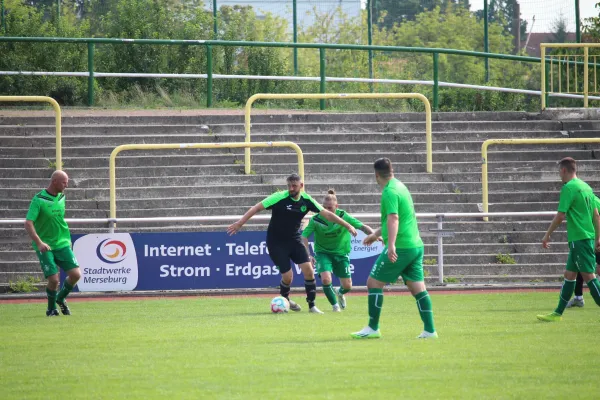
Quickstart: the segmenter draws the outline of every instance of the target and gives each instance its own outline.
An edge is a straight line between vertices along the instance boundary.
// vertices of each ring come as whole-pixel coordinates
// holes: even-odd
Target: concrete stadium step
[[[466,243],[444,243],[443,247],[444,251],[444,261],[447,255],[463,255],[467,253],[476,254],[507,254],[511,256],[521,253],[538,253],[541,249],[541,243],[485,243],[477,244],[465,242]],[[425,258],[437,258],[437,243],[429,243],[425,245]],[[457,235],[464,235],[461,233],[457,233]],[[561,247],[556,245],[552,247]]]
[[[68,209],[66,212],[66,218],[109,218],[109,210],[89,209]],[[27,214],[27,209],[14,209],[6,210],[0,209],[0,218],[7,219],[24,219]]]
[[[244,123],[244,113],[233,110],[226,110],[226,114],[220,114],[218,109],[215,113],[208,114],[192,115],[184,111],[177,114],[172,110],[156,110],[152,115],[136,114],[136,111],[127,111],[123,114],[116,115],[113,110],[101,116],[97,111],[75,114],[66,109],[63,113],[62,120],[64,124],[101,125],[112,124],[116,125],[145,124],[165,125],[172,124],[190,124],[194,125],[212,123]],[[349,122],[424,121],[426,115],[422,112],[412,112],[350,113],[331,111],[326,112],[314,111],[277,111],[273,113],[268,110],[252,110],[252,120],[256,122],[288,123],[303,122]],[[505,112],[433,112],[432,121],[462,121],[466,120],[491,122],[496,121],[525,121],[550,120],[550,116],[534,113],[509,111]],[[15,116],[10,114],[0,115],[0,125],[7,124],[29,125],[54,124],[55,118],[52,111],[48,110],[44,115]]]
[[[331,144],[301,142],[297,143],[301,148],[304,154],[334,153],[338,154],[352,151],[355,146],[359,146],[364,152],[375,153],[401,152],[422,153],[426,152],[426,142],[347,142],[337,141]],[[244,149],[232,149],[225,147],[210,149],[170,149],[148,150],[135,150],[136,156],[170,157],[183,155],[188,156],[203,154],[242,154]],[[46,147],[0,147],[0,158],[45,157],[52,157],[55,153],[54,147],[50,145]],[[109,156],[117,145],[103,146],[90,145],[79,147],[73,147],[69,145],[62,148],[62,153],[65,158]],[[450,152],[476,152],[481,150],[481,141],[476,141],[462,142],[433,142],[432,149],[435,156]],[[252,155],[280,153],[294,155],[294,151],[289,148],[279,148],[270,147],[252,149]],[[600,151],[600,142],[594,147],[578,144],[560,146],[561,151]],[[557,145],[520,146],[518,151],[527,152],[556,151]],[[503,151],[509,151],[509,146],[498,146],[490,149],[489,156],[491,157]]]
[[[232,194],[268,193],[286,188],[285,178],[278,179],[278,183],[261,182],[261,176],[237,176],[234,180],[223,176],[200,177],[179,177],[165,181],[164,177],[138,179],[134,178],[121,179],[117,180],[117,189],[125,193],[136,188],[152,194],[155,190],[166,191],[173,187],[176,193],[183,188],[196,188],[189,193]],[[307,189],[311,195],[320,201],[320,196],[324,196],[328,189],[335,189],[337,193],[379,193],[380,189],[374,181],[372,175],[365,174],[354,179],[348,176],[352,183],[344,182],[327,181],[323,183],[312,178]],[[477,182],[420,182],[404,182],[411,192],[418,193],[481,193],[483,184]],[[489,181],[488,186],[490,194],[508,192],[522,192],[534,190],[542,192],[560,192],[563,183],[555,181]],[[71,179],[68,190],[81,189],[98,190],[105,196],[109,186],[109,179],[96,179],[80,180]],[[39,190],[48,184],[48,179],[20,180],[14,180],[8,179],[0,183],[0,187]],[[597,180],[586,180],[593,187],[600,187],[600,176]],[[96,193],[90,192],[87,197],[99,198]]]
[[[216,134],[205,132],[197,132],[185,134],[168,130],[164,132],[152,133],[144,131],[138,132],[126,132],[119,135],[111,131],[104,133],[87,132],[79,130],[73,133],[63,132],[62,137],[64,146],[74,147],[91,145],[102,146],[114,146],[122,144],[141,143],[213,143],[239,142],[245,140],[245,134]],[[424,142],[426,137],[425,131],[405,133],[401,132],[381,132],[377,133],[363,132],[332,133],[327,135],[309,132],[292,133],[256,134],[251,135],[252,142],[283,141],[292,141],[299,144],[314,142],[331,144],[331,139],[342,142],[401,142],[405,143],[418,142]],[[565,138],[564,131],[539,131],[535,132],[511,131],[464,131],[454,132],[435,131],[432,136],[433,143],[442,142],[482,141],[486,139],[501,138]],[[55,131],[52,129],[42,135],[24,135],[15,128],[12,132],[0,126],[0,135],[5,147],[53,147],[55,143]],[[11,132],[15,135],[6,135]]]
[[[139,166],[158,167],[164,165],[228,165],[243,162],[243,150],[224,154],[179,155],[165,156],[120,156],[117,160],[117,168]],[[319,164],[330,163],[363,163],[372,167],[372,161],[385,155],[394,163],[399,164],[417,164],[423,169],[427,155],[423,152],[406,153],[402,152],[363,152],[359,153],[350,151],[343,153],[304,153],[305,163]],[[510,162],[520,162],[519,168],[523,168],[533,160],[555,162],[565,157],[572,157],[581,162],[595,157],[592,150],[548,150],[546,151],[496,151],[489,154],[490,160],[502,160],[504,165]],[[433,157],[434,164],[451,162],[460,163],[462,167],[466,167],[465,162],[480,164],[481,155],[474,152],[462,152],[436,153]],[[49,158],[0,158],[0,168],[50,168]],[[73,168],[106,168],[108,164],[108,155],[104,157],[63,157],[64,169]],[[288,165],[295,158],[295,154],[253,152],[252,157],[255,166],[268,162],[269,165],[278,164]],[[441,171],[433,170],[437,172],[447,172],[447,169]],[[51,160],[54,156],[48,153]],[[260,169],[260,173],[266,173]]]
[[[486,264],[501,265],[514,265],[512,264],[500,264],[497,260],[497,254],[444,254],[444,263],[453,264],[478,264],[482,269]],[[547,252],[541,253],[513,253],[509,254],[516,262],[518,264],[545,264],[555,262],[558,260],[564,260],[566,263],[568,253],[551,253]],[[563,272],[564,270],[564,263],[563,265]]]
[[[117,188],[117,197],[118,201],[140,200],[149,204],[157,204],[156,200],[179,206],[185,204],[191,205],[185,200],[196,201],[203,198],[207,205],[235,206],[239,205],[240,201],[257,203],[273,193],[285,189],[276,185],[229,185],[216,187],[197,186],[191,187],[186,186]],[[343,204],[357,204],[370,203],[375,204],[380,200],[381,192],[372,184],[346,184],[337,186],[341,190],[335,193]],[[412,197],[415,204],[430,203],[481,203],[482,199],[481,193],[470,193],[452,192],[448,193],[430,192],[419,192],[413,189]],[[538,199],[542,195],[549,201],[558,201],[558,194],[554,191],[540,191],[535,193],[511,191],[502,192],[498,191],[489,193],[490,203],[532,202]],[[109,188],[71,188],[68,193],[67,201],[88,199],[97,200],[107,200],[109,196]],[[7,191],[1,194],[0,198],[4,200],[13,199],[30,200],[41,188],[23,188],[17,191]],[[330,185],[326,184],[314,184],[306,191],[318,197],[324,194]],[[352,191],[344,191],[343,188],[350,188]],[[413,183],[412,185],[418,186],[421,184]]]
[[[215,206],[201,199],[193,199],[188,202],[180,200],[170,205],[168,201],[161,199],[153,199],[145,201],[127,200],[117,200],[117,216],[123,218],[128,217],[141,218],[151,216],[171,217],[184,216],[243,215],[253,204],[238,204],[227,206]],[[414,205],[417,213],[475,213],[480,212],[478,205],[473,203],[423,203]],[[512,203],[490,204],[490,212],[532,212],[545,211],[556,212],[557,203],[531,203]],[[100,202],[94,200],[82,201],[68,201],[67,218],[78,217],[88,211],[89,215],[97,215],[101,217],[108,209],[108,201]],[[26,215],[30,200],[0,200],[0,212],[1,218],[18,218]],[[379,202],[367,204],[350,204],[340,203],[340,207],[352,213],[372,213],[378,211]],[[503,217],[503,219],[510,220],[522,219],[525,217]],[[538,217],[530,217],[534,219]]]
[[[460,277],[477,276],[502,277],[507,276],[538,275],[553,275],[556,280],[564,273],[565,268],[565,264],[552,263],[514,264],[495,264],[491,265],[469,264],[448,264],[444,263],[444,276]],[[429,274],[429,276],[438,276],[437,266],[428,265],[423,267]]]
[[[449,284],[478,285],[488,285],[492,286],[501,285],[526,285],[530,287],[535,287],[539,285],[546,287],[549,285],[556,286],[557,294],[560,290],[560,284],[561,280],[557,279],[555,275],[511,275],[497,276],[475,275],[471,275],[467,276],[445,276],[444,280]],[[438,279],[437,277],[424,278],[428,286],[436,286]]]
[[[196,179],[200,182],[206,179],[210,180],[254,183],[259,178],[263,183],[284,184],[289,173],[263,173],[256,175],[244,175],[242,166],[234,165],[220,172],[217,167],[224,166],[190,166],[186,167],[172,166],[166,166],[155,169],[150,169],[143,167],[119,168],[116,181],[124,186],[134,186],[134,182],[142,182],[146,179],[165,178],[167,182],[175,182],[181,179]],[[12,169],[2,168],[0,174],[6,179],[0,180],[0,187],[46,187],[52,170],[35,168]],[[396,172],[395,176],[403,182],[481,182],[481,171],[464,172],[428,173],[424,172],[404,173]],[[369,172],[319,172],[317,167],[307,163],[306,185],[318,182],[325,183],[364,182],[374,180],[371,162]],[[502,181],[559,181],[556,164],[548,163],[552,166],[553,170],[523,171],[488,171],[489,182]],[[70,182],[70,187],[108,187],[108,173],[107,169],[85,168],[69,168]],[[578,176],[585,181],[591,181],[600,176],[600,162],[586,161],[578,172]],[[503,162],[495,164],[506,166]],[[591,169],[597,165],[597,170]],[[495,163],[491,163],[492,170]]]
[[[117,216],[123,218],[129,217],[138,218],[153,216],[169,217],[182,216],[242,215],[252,206],[257,203],[243,203],[223,206],[213,200],[205,200],[200,198],[187,200],[178,199],[175,203],[164,199],[134,200],[117,200]],[[478,205],[474,203],[422,203],[414,205],[417,213],[475,213],[480,212]],[[519,203],[512,203],[490,204],[490,212],[521,212],[556,211],[557,203],[546,203],[523,202]],[[87,201],[67,201],[68,206],[66,216],[68,218],[82,215],[85,212],[77,212],[74,210],[91,210],[90,214],[95,214],[98,210],[102,211],[109,210],[108,201],[100,202],[91,199]],[[1,218],[10,218],[19,217],[10,210],[18,210],[21,216],[25,216],[29,206],[30,200],[0,200],[0,215],[7,214]],[[361,204],[339,203],[340,207],[352,213],[369,213],[378,212],[379,202],[368,204]],[[508,216],[503,218],[509,220]],[[98,215],[102,215],[101,211]]]
[[[455,236],[444,238],[444,244],[508,244],[529,243],[528,239],[532,238],[540,243],[550,223],[550,218],[546,221],[541,220],[531,221],[491,221],[487,222],[479,221],[448,221],[444,223],[444,230],[455,232]],[[205,228],[211,231],[224,231],[235,220],[233,219],[229,222],[216,222],[212,223],[189,221],[157,222],[146,222],[142,223],[130,222],[122,222],[118,223],[118,230],[126,232],[147,232],[162,231],[167,232],[185,228],[189,231],[197,231],[202,232]],[[8,225],[0,223],[0,235],[3,239],[2,243],[17,242],[30,242],[24,230],[22,223]],[[433,219],[420,219],[419,228],[424,241],[430,244],[435,243],[434,233],[429,229],[436,229],[437,226]],[[71,224],[70,229],[72,233],[108,232],[107,224]],[[247,231],[266,231],[268,221],[250,220],[243,228]],[[552,240],[557,246],[566,245],[566,236],[563,224],[552,236]],[[377,219],[369,219],[363,218],[362,221],[373,226],[378,226]],[[191,216],[195,215],[190,213],[184,216]],[[24,215],[19,218],[24,220]],[[117,215],[122,218],[126,216]]]
[[[240,156],[236,162],[218,164],[214,165],[163,165],[158,168],[149,168],[143,165],[129,167],[118,164],[117,178],[131,176],[147,176],[151,174],[158,176],[183,175],[240,175],[244,173],[243,161]],[[556,160],[532,161],[525,161],[517,163],[508,163],[501,161],[495,161],[490,159],[488,163],[489,173],[509,174],[520,173],[542,174],[551,179],[557,176]],[[307,181],[312,174],[351,174],[356,173],[373,174],[373,160],[365,162],[339,162],[317,163],[305,162],[305,170]],[[16,176],[49,177],[53,170],[49,165],[54,156],[46,159],[25,159],[17,162],[25,167],[2,167],[0,162],[0,173],[8,177]],[[481,172],[473,172],[481,169],[481,162],[438,162],[434,160],[433,167],[434,174],[452,174],[456,175],[465,174],[481,177]],[[262,175],[282,173],[288,174],[298,170],[298,163],[267,164],[254,162],[251,167],[254,175]],[[70,178],[108,177],[108,159],[104,165],[99,167],[76,167],[72,165],[65,165],[65,170],[70,173]],[[394,167],[396,174],[418,174],[425,173],[425,163],[405,163],[399,162]],[[578,159],[578,170],[582,175],[587,172],[591,173],[600,170],[600,160],[586,159]],[[32,164],[38,164],[38,167],[32,168]]]
[[[329,132],[359,132],[363,131],[376,132],[404,132],[425,131],[425,122],[423,117],[423,121],[413,122],[392,121],[378,122],[297,122],[293,123],[277,122],[262,122],[252,121],[252,132],[257,133]],[[558,121],[433,121],[432,126],[432,131],[512,131],[516,130],[527,131],[563,131],[563,125]],[[150,124],[138,125],[137,129],[146,129],[146,133],[160,133],[168,130],[180,133],[192,133],[203,131],[215,134],[224,133],[244,133],[244,122],[233,123],[180,124],[163,124],[168,128],[160,130],[160,125],[156,125],[154,130]],[[87,124],[75,125],[65,121],[62,128],[66,133],[84,130],[99,135],[110,132],[130,132],[137,128],[130,125],[91,125]],[[34,135],[39,131],[47,132],[53,129],[54,122],[43,125],[35,125],[3,124],[2,129],[5,134],[11,135],[18,131],[25,135]]]

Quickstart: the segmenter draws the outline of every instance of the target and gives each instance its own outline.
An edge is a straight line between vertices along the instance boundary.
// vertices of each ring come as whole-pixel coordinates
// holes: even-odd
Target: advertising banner
[[[209,289],[254,288],[279,287],[280,274],[268,255],[265,232],[241,232],[231,237],[224,232],[201,232],[197,233],[125,233],[73,235],[73,249],[81,268],[82,276],[78,284],[79,291],[107,291]],[[382,249],[382,244],[378,242],[371,246],[363,246],[362,241],[366,234],[358,230],[358,236],[352,239],[351,268],[354,285],[365,285],[372,266]],[[294,277],[293,286],[303,287],[304,281],[299,266],[293,265]]]

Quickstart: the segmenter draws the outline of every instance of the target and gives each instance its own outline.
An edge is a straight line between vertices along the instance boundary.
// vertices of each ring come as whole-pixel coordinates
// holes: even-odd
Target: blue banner
[[[73,235],[73,249],[81,267],[82,277],[78,284],[79,291],[179,290],[192,289],[266,288],[279,286],[280,274],[268,255],[265,232],[241,232],[231,237],[224,232],[202,232],[198,233],[126,233]],[[351,268],[354,285],[365,285],[372,266],[382,249],[381,243],[365,247],[361,242],[365,235],[359,231],[359,235],[352,239]],[[293,286],[303,286],[304,282],[300,268],[293,264],[294,277]]]

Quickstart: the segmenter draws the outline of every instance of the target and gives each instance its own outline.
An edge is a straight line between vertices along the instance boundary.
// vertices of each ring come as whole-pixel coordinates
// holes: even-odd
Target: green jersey
[[[326,253],[336,255],[348,255],[351,250],[351,234],[342,226],[328,221],[319,215],[315,215],[310,220],[307,226],[302,233],[303,237],[308,238],[311,234],[315,233],[315,253]],[[362,228],[363,224],[358,220],[350,215],[345,210],[337,209],[335,212],[336,215],[357,229]]]
[[[381,222],[382,236],[386,245],[388,245],[388,234],[387,219],[390,214],[398,214],[398,230],[395,243],[396,248],[406,249],[422,247],[423,243],[420,237],[412,198],[410,193],[404,184],[395,178],[391,178],[382,192],[381,203]]]
[[[71,246],[71,237],[68,226],[64,218],[65,214],[65,196],[62,192],[54,196],[45,190],[42,190],[33,197],[27,214],[26,219],[32,221],[38,235],[43,242],[49,245],[52,250],[56,250],[62,248]],[[34,250],[38,250],[34,241],[33,243]]]
[[[593,222],[594,210],[597,208],[595,196],[590,186],[579,178],[575,178],[564,184],[561,190],[558,211],[566,214],[567,224],[567,237],[569,242],[595,238],[595,231]]]

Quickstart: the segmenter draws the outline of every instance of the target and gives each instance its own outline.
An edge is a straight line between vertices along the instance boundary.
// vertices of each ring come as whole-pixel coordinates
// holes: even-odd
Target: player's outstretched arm
[[[322,217],[326,219],[330,222],[336,223],[342,226],[348,230],[351,234],[352,236],[356,236],[357,234],[355,228],[352,226],[347,222],[333,213],[325,209],[321,209],[319,213]]]
[[[550,236],[560,225],[565,219],[565,213],[561,212],[557,212],[546,233],[543,238],[542,243],[542,247],[547,249],[550,248],[549,241],[550,243]]]
[[[370,226],[363,224],[359,229],[365,233],[365,234],[369,235],[374,233],[374,231]]]
[[[363,239],[363,244],[369,246],[371,245],[378,240],[381,240],[383,243],[383,239],[381,237],[381,228],[378,228]]]
[[[32,220],[26,220],[25,225],[25,229],[29,236],[36,244],[38,248],[41,253],[44,253],[50,250],[51,250],[50,246],[43,242],[38,235],[36,231]]]
[[[227,232],[229,235],[233,235],[237,233],[250,218],[259,212],[265,209],[261,201],[252,207],[244,214],[242,218],[227,228]]]

